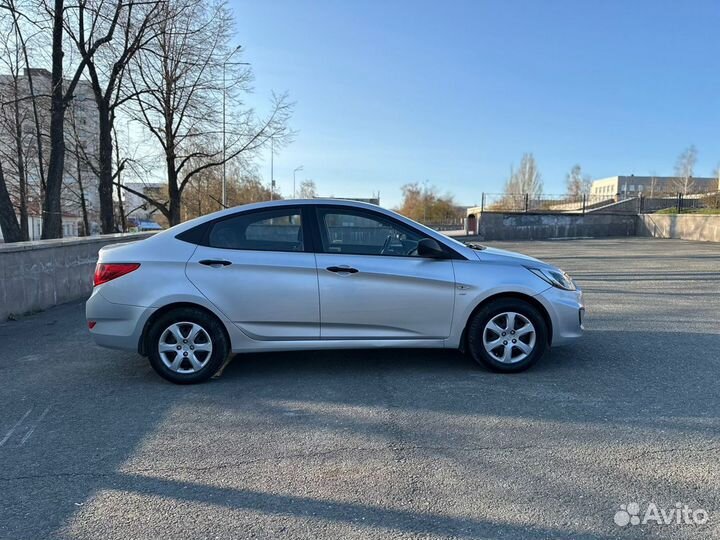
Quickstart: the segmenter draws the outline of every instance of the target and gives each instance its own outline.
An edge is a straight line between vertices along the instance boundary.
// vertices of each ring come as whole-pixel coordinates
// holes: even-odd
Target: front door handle
[[[229,261],[225,260],[200,260],[199,263],[200,264],[208,266],[215,267],[227,266],[233,264]]]
[[[326,268],[327,271],[338,273],[349,273],[353,274],[358,272],[358,270],[354,268],[347,266],[331,266]]]

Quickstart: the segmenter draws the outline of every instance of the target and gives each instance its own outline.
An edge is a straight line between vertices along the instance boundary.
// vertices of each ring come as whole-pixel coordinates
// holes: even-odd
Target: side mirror
[[[417,250],[418,256],[427,258],[444,259],[449,257],[437,241],[431,238],[424,238],[419,241],[417,245]]]

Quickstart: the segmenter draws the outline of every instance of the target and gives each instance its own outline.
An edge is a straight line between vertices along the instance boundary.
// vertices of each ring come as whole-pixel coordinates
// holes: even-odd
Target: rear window
[[[299,209],[278,209],[274,210],[242,214],[214,223],[211,228],[207,244],[211,247],[225,249],[292,252],[297,251],[304,251],[303,229],[301,215]]]

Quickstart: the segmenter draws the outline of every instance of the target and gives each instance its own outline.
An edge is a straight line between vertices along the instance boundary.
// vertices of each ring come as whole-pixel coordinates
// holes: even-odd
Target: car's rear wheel
[[[189,308],[181,308],[169,312],[159,317],[152,325],[148,333],[147,349],[151,365],[160,376],[174,383],[181,384],[199,383],[208,380],[220,369],[229,352],[229,344],[221,324],[216,318],[200,310]]]
[[[548,347],[548,330],[544,319],[536,307],[520,299],[508,298],[493,301],[484,306],[473,316],[467,330],[469,353],[476,362],[492,370],[500,372],[518,372],[529,368],[543,356]]]

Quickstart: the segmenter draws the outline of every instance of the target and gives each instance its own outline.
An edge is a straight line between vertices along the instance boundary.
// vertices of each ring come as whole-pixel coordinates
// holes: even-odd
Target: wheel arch
[[[192,302],[182,301],[180,302],[175,302],[165,305],[153,312],[144,324],[142,332],[138,341],[138,353],[143,356],[147,356],[147,339],[148,331],[157,320],[164,315],[176,309],[187,308],[194,309],[202,312],[217,320],[223,331],[231,350],[232,345],[229,333],[225,324],[220,317],[211,310],[204,306]]]
[[[508,291],[509,292],[500,292],[487,297],[478,303],[467,318],[464,325],[460,341],[460,350],[464,352],[467,348],[467,329],[476,313],[491,302],[502,299],[515,299],[524,301],[536,308],[543,318],[548,330],[547,334],[548,346],[552,346],[553,327],[550,315],[544,305],[539,301],[533,297],[524,293]]]

